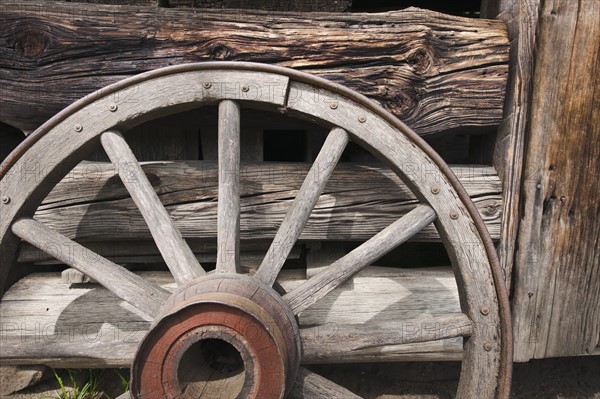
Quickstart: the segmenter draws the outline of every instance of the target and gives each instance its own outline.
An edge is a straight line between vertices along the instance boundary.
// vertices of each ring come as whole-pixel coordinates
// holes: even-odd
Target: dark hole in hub
[[[178,376],[183,398],[236,398],[244,386],[245,378],[245,366],[241,355],[235,347],[226,341],[218,339],[204,339],[195,343],[184,353],[178,368]]]

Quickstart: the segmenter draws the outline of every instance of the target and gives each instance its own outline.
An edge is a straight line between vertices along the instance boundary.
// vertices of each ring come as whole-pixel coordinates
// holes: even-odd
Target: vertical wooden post
[[[513,304],[515,339],[515,361],[526,361],[533,358],[568,356],[593,352],[598,344],[600,333],[600,248],[598,238],[600,234],[600,84],[600,0],[555,0],[542,2],[540,11],[532,96],[522,179],[521,218],[518,237]],[[512,193],[507,190],[507,200]]]
[[[483,0],[482,5],[482,16],[488,18],[498,18],[506,23],[510,41],[510,64],[503,120],[498,130],[494,156],[494,165],[503,181],[504,195],[502,214],[501,237],[497,247],[501,264],[505,274],[505,281],[510,291],[517,236],[521,214],[519,214],[521,181],[524,164],[524,145],[532,91],[532,82],[534,59],[533,51],[538,20],[539,0]]]

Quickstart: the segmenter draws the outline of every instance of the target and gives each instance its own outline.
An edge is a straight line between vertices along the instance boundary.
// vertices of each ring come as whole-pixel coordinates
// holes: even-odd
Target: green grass
[[[99,386],[102,378],[102,372],[97,372],[93,370],[87,370],[88,375],[84,383],[80,385],[78,376],[85,371],[81,370],[67,370],[70,385],[66,385],[63,380],[53,368],[54,376],[58,383],[60,390],[54,398],[55,399],[111,399],[105,394],[97,390]],[[121,378],[123,377],[119,374]]]

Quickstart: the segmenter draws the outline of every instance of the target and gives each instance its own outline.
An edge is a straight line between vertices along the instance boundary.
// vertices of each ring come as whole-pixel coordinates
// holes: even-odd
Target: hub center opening
[[[245,380],[245,366],[240,352],[229,342],[219,339],[203,339],[191,345],[182,356],[178,369],[178,377],[183,398],[236,398],[242,390]]]

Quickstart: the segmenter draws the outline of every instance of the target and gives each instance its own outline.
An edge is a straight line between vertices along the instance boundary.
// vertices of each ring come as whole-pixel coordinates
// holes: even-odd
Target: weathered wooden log
[[[304,363],[415,360],[460,360],[462,350],[462,335],[469,335],[471,327],[465,316],[460,313],[457,288],[452,271],[448,268],[410,269],[369,267],[304,311],[299,318],[305,350]],[[26,277],[16,283],[4,296],[0,306],[0,335],[2,346],[0,361],[4,364],[46,364],[59,367],[129,367],[138,344],[150,326],[150,320],[99,285],[90,284],[73,289],[61,282],[60,273],[38,273]],[[284,270],[277,281],[289,292],[306,281],[301,270]],[[139,275],[169,290],[176,288],[173,279],[168,272],[139,272]],[[342,340],[337,349],[331,345]]]
[[[301,234],[299,239],[322,240],[364,240],[368,239],[414,208],[419,202],[395,174],[385,167],[340,163],[335,170]],[[72,239],[94,241],[150,238],[150,233],[142,217],[119,178],[113,165],[108,163],[82,163],[58,184],[35,213],[36,219]],[[186,238],[216,238],[218,177],[216,163],[198,161],[171,162],[142,164],[144,170],[177,227]],[[248,163],[241,167],[241,236],[243,240],[273,238],[310,168],[310,164],[290,163]],[[498,238],[501,215],[502,191],[500,182],[493,168],[484,166],[458,166],[453,169],[479,209],[492,236]],[[430,225],[414,236],[414,240],[434,241],[440,239],[434,225]],[[322,177],[318,165],[313,171],[315,180]],[[421,173],[437,173],[424,169]]]
[[[422,135],[457,127],[497,126],[501,120],[508,65],[508,44],[506,30],[500,21],[462,18],[414,8],[401,11],[375,14],[347,13],[303,14],[250,11],[224,13],[219,10],[196,11],[137,6],[119,6],[7,0],[3,2],[3,11],[0,15],[0,88],[0,121],[30,132],[66,105],[98,89],[132,74],[179,63],[216,60],[252,61],[275,64],[307,71],[346,85],[377,101]]]

